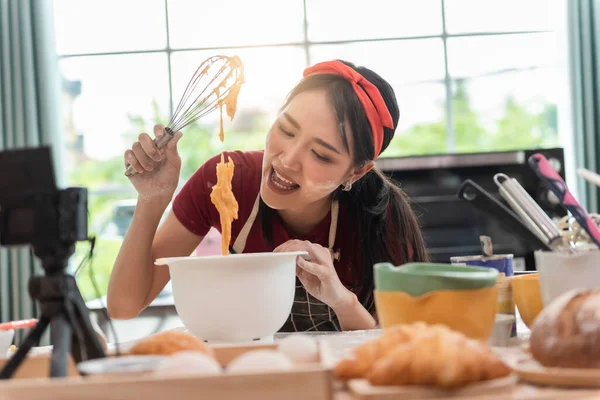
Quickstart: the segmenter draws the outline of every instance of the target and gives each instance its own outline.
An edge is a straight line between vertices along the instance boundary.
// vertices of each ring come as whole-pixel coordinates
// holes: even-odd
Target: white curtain
[[[595,171],[600,171],[600,138],[598,133],[600,128],[600,0],[569,0],[568,4],[569,32],[569,56],[571,75],[571,86],[574,121],[575,159],[577,168],[582,167]],[[580,202],[590,212],[598,212],[600,208],[600,188],[586,182],[580,179]]]
[[[48,145],[52,147],[57,183],[63,187],[63,176],[60,169],[62,154],[60,116],[60,86],[61,82],[54,40],[53,2],[44,0],[0,0],[0,151],[11,149]],[[27,288],[30,275],[42,272],[38,262],[33,256],[29,247],[0,248],[0,322],[21,319],[38,317],[37,305],[30,300]],[[24,332],[19,332],[16,338],[17,343],[23,338]],[[0,171],[0,174],[7,174],[11,171]]]

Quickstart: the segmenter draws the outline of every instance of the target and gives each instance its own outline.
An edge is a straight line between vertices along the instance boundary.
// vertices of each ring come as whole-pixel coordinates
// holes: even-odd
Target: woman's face
[[[352,163],[353,147],[351,133],[346,128],[350,149],[349,154],[343,145],[334,109],[328,101],[324,90],[314,90],[299,93],[281,113],[269,131],[266,141],[262,170],[261,195],[265,204],[274,209],[302,209],[329,196],[335,189],[356,175]]]

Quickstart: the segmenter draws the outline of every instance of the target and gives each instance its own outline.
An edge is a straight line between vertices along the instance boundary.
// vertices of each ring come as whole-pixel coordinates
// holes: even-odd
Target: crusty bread
[[[149,336],[137,342],[131,349],[129,353],[136,355],[170,355],[180,351],[199,351],[212,357],[214,354],[212,349],[201,340],[190,334],[185,332],[171,330],[158,333]]]
[[[576,289],[563,294],[550,303],[537,317],[532,328],[532,333],[530,339],[530,347],[532,355],[540,364],[549,367],[580,368],[600,368],[600,289],[591,290],[583,289]]]

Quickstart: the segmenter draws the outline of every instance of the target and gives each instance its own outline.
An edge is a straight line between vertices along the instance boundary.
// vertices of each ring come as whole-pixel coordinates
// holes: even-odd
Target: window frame
[[[164,0],[166,36],[166,48],[158,49],[131,51],[97,52],[70,54],[59,54],[59,59],[78,57],[87,57],[111,55],[143,54],[156,53],[166,54],[168,66],[169,114],[173,112],[174,106],[172,76],[172,54],[179,52],[200,51],[211,51],[260,48],[278,48],[292,46],[303,47],[305,55],[305,67],[311,66],[310,48],[314,45],[340,45],[344,44],[429,39],[442,39],[444,74],[443,81],[420,81],[419,84],[426,83],[443,83],[445,90],[445,108],[444,113],[446,124],[446,153],[450,154],[455,152],[456,138],[454,124],[452,95],[453,96],[453,77],[449,71],[448,42],[452,38],[498,36],[537,34],[555,32],[551,30],[530,30],[508,31],[449,33],[447,29],[446,12],[446,0],[439,0],[442,25],[442,30],[440,34],[412,36],[405,36],[344,40],[319,41],[309,40],[309,25],[307,7],[307,0],[302,0],[303,6],[303,40],[299,42],[286,42],[263,45],[229,46],[207,47],[172,48],[170,38],[169,7],[169,0]],[[499,71],[490,73],[484,76],[509,72],[517,72],[548,67],[548,65],[538,65]]]

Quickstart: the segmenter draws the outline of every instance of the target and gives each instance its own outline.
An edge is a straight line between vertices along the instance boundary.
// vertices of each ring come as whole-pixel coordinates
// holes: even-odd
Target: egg
[[[209,356],[201,352],[193,351],[182,351],[173,354],[155,370],[155,373],[160,374],[185,373],[192,373],[206,375],[220,375],[223,371],[221,365],[215,360]]]
[[[287,337],[280,341],[278,347],[278,351],[287,356],[295,364],[318,362],[319,356],[318,346],[316,340],[306,335],[298,334],[287,336]]]
[[[283,354],[275,350],[264,350],[256,350],[245,353],[239,356],[229,363],[226,369],[228,373],[244,373],[267,372],[287,371],[293,368],[292,362]]]

